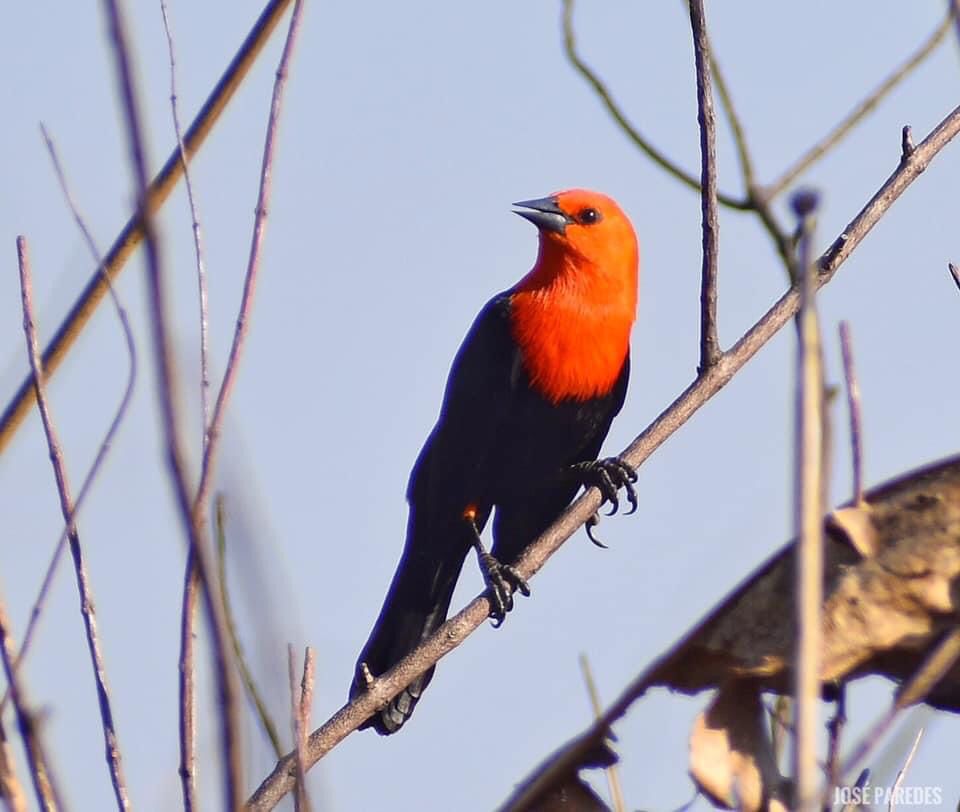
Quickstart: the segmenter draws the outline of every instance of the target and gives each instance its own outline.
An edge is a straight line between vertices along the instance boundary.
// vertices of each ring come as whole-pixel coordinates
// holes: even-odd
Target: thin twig
[[[412,681],[467,638],[488,617],[490,605],[486,595],[480,595],[439,628],[436,633],[394,667],[374,681],[368,690],[340,709],[309,737],[307,747],[308,769]],[[799,292],[793,288],[783,295],[706,374],[697,377],[630,445],[620,456],[637,468],[730,380],[799,310]],[[850,255],[905,190],[925,170],[935,156],[960,132],[960,107],[955,108],[917,147],[910,160],[898,167],[817,262],[816,288],[827,284]],[[598,509],[602,497],[593,487],[583,494],[527,549],[516,564],[520,576],[530,579],[560,546]],[[270,810],[292,789],[295,769],[293,753],[280,760],[247,802],[248,810]],[[585,736],[601,736],[648,685],[652,672],[648,669],[630,684]]]
[[[851,333],[848,322],[841,320],[839,328],[844,374],[846,384],[850,431],[853,477],[854,502],[858,505],[863,504],[863,451],[861,401],[860,390],[854,362]]]
[[[616,812],[625,812],[626,806],[617,765],[615,761],[605,768],[612,808]],[[595,720],[602,715],[602,705],[589,662],[586,655],[581,653],[579,660],[584,681],[594,714]]]
[[[847,721],[846,708],[846,684],[840,683],[836,689],[835,712],[827,724],[828,735],[827,760],[826,764],[827,786],[826,796],[829,797],[833,788],[837,786],[840,778],[840,766],[839,761],[841,736]]]
[[[71,553],[73,558],[82,615],[95,683],[104,739],[106,759],[118,809],[125,810],[130,808],[126,784],[123,774],[120,749],[113,717],[105,669],[98,637],[93,597],[87,574],[75,518],[75,511],[61,446],[46,396],[44,375],[37,336],[32,296],[32,279],[26,239],[21,235],[17,240],[17,246],[24,328],[30,365],[34,380],[38,406],[55,478],[61,511],[66,525]]]
[[[702,255],[700,357],[699,370],[701,374],[716,363],[721,354],[717,323],[717,291],[719,232],[717,185],[716,128],[710,71],[710,51],[702,0],[690,0],[689,8],[693,37],[697,84],[698,119],[700,135],[701,175]]]
[[[233,390],[250,321],[261,256],[261,251],[272,187],[272,169],[278,125],[289,65],[299,30],[304,0],[295,0],[287,36],[276,73],[266,133],[252,238],[240,307],[227,365],[217,396],[209,428],[195,505],[201,507],[206,502],[219,449],[218,443],[227,405]]]
[[[21,661],[29,652],[35,630],[52,585],[59,562],[67,543],[68,531],[72,521],[76,519],[99,472],[128,410],[135,387],[138,371],[137,354],[132,329],[128,315],[109,279],[103,271],[101,256],[89,229],[72,194],[54,144],[45,127],[41,124],[40,129],[48,150],[56,176],[66,202],[90,252],[92,259],[102,275],[123,332],[129,365],[125,388],[111,422],[77,494],[70,520],[66,521],[47,568],[29,617],[19,655]],[[5,705],[9,696],[9,690],[0,702],[0,713]],[[32,373],[29,380],[33,381]]]
[[[820,329],[815,303],[815,269],[811,261],[811,244],[813,237],[813,223],[818,202],[815,193],[799,192],[791,202],[800,225],[800,307],[797,363],[796,474],[796,496],[798,631],[795,680],[796,699],[794,769],[797,809],[813,812],[817,809],[818,774],[816,760],[820,687],[820,661],[822,646],[821,606],[822,600],[824,487],[823,430],[823,374]]]
[[[141,123],[124,24],[118,0],[102,0],[112,41],[115,66],[126,125],[139,217],[143,234],[147,264],[148,287],[151,317],[150,321],[156,366],[157,383],[168,467],[183,527],[191,549],[195,551],[197,568],[212,639],[215,679],[220,707],[217,714],[221,721],[221,744],[223,752],[224,786],[224,802],[228,809],[237,809],[241,804],[242,766],[237,699],[221,607],[214,594],[210,578],[211,569],[200,522],[192,509],[176,410],[176,379],[170,346],[160,253],[152,219]]]
[[[960,290],[960,268],[952,262],[948,264],[949,271],[956,285]]]
[[[271,717],[248,663],[236,627],[230,598],[226,568],[226,520],[225,501],[222,494],[217,494],[214,507],[217,562],[220,595],[234,656],[244,688],[249,699],[253,704],[258,718],[277,758],[282,757],[283,749],[275,722]]]
[[[863,736],[844,761],[840,774],[847,774],[867,757],[903,710],[924,700],[960,657],[960,628],[954,628],[945,635],[938,645],[911,677],[900,686],[890,707]]]
[[[310,812],[311,806],[306,788],[306,771],[304,754],[310,721],[310,711],[312,704],[314,676],[314,659],[312,649],[308,646],[305,651],[303,668],[299,691],[297,687],[294,649],[292,644],[288,644],[288,662],[291,702],[291,719],[294,742],[294,751],[296,755],[296,786],[294,792],[295,812]]]
[[[637,130],[617,104],[604,83],[598,76],[580,57],[576,49],[576,36],[573,24],[573,12],[574,0],[563,0],[563,15],[562,19],[565,51],[568,60],[576,71],[587,81],[614,120],[627,137],[658,166],[692,190],[700,192],[700,184],[694,176],[673,162],[655,147]],[[747,210],[751,208],[748,202],[720,193],[717,198],[720,204],[733,209]]]
[[[172,118],[184,179],[192,225],[198,287],[201,384],[200,388],[202,421],[201,426],[201,453],[205,451],[207,438],[207,427],[209,423],[209,392],[210,382],[208,360],[208,302],[207,279],[204,263],[202,245],[202,235],[197,206],[194,195],[189,166],[189,159],[184,143],[178,110],[174,43],[165,0],[161,0],[160,5],[168,48],[170,75],[170,98]]]
[[[852,131],[887,96],[922,63],[927,59],[945,38],[951,27],[952,13],[948,13],[946,17],[912,55],[889,75],[869,94],[851,110],[849,114],[828,133],[801,156],[773,182],[765,187],[764,192],[767,197],[774,198],[786,189],[803,173],[823,157]]]
[[[3,803],[6,812],[26,812],[27,808],[25,793],[16,775],[14,758],[11,750],[2,718],[0,718],[0,799]]]
[[[889,812],[894,812],[895,806],[895,802],[899,793],[899,789],[903,782],[915,756],[924,731],[922,726],[918,731],[908,755],[904,763],[898,772],[897,776],[891,790],[891,798],[888,806]]]
[[[193,812],[199,808],[197,798],[196,733],[196,668],[195,664],[196,650],[196,620],[200,583],[194,548],[187,550],[180,620],[180,647],[178,665],[178,729],[180,760],[178,771],[181,783],[184,812]]]
[[[110,250],[82,291],[44,350],[42,359],[48,378],[52,377],[108,290],[106,279],[114,280],[144,237],[139,212],[134,212],[112,245]],[[292,0],[270,0],[184,135],[184,146],[188,157],[194,157],[247,74]],[[7,447],[35,401],[32,379],[28,376],[21,384],[0,416],[0,454]],[[146,199],[147,209],[152,213],[158,211],[181,177],[183,165],[181,161],[179,148],[175,148],[150,185]]]
[[[746,140],[745,130],[735,107],[730,89],[715,57],[711,49],[710,58],[711,72],[720,102],[730,126],[746,190],[749,195],[755,185],[755,171],[749,149]]]
[[[0,656],[9,688],[30,774],[39,808],[45,812],[52,812],[62,808],[48,770],[48,763],[44,755],[42,741],[33,719],[27,708],[27,702],[24,689],[20,682],[15,665],[17,661],[13,640],[5,607],[0,603]]]

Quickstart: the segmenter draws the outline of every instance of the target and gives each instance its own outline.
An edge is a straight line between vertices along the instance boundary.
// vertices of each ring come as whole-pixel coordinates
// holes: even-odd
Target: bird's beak
[[[560,209],[554,196],[537,199],[515,202],[514,206],[530,210],[528,211],[514,211],[519,215],[533,223],[539,230],[563,234],[567,225],[574,221]]]

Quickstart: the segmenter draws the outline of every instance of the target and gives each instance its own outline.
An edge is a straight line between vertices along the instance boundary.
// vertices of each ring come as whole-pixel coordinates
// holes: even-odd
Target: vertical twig
[[[823,393],[822,360],[818,319],[815,304],[815,271],[811,258],[813,216],[817,206],[817,196],[811,192],[800,192],[793,197],[792,204],[800,225],[800,294],[799,337],[797,358],[796,513],[798,543],[798,642],[795,662],[796,696],[794,771],[796,783],[795,807],[803,812],[814,812],[817,808],[818,769],[816,755],[820,685],[822,578],[823,565],[822,524],[824,509],[823,474]]]
[[[254,706],[258,718],[277,758],[282,757],[283,751],[276,725],[271,717],[248,664],[234,620],[226,570],[226,520],[225,501],[222,493],[218,493],[214,501],[215,531],[218,581],[220,588],[220,599],[222,603],[227,629],[237,666],[248,698]]]
[[[832,790],[838,783],[840,779],[840,765],[839,760],[841,735],[847,721],[846,708],[846,684],[840,683],[837,687],[837,692],[834,715],[829,721],[827,726],[828,732],[828,742],[826,772],[827,776],[827,797],[829,797]]]
[[[899,789],[903,782],[915,756],[925,728],[921,727],[914,740],[913,744],[903,765],[898,772],[890,794],[891,798],[888,806],[889,812],[894,812],[895,806],[895,800],[897,799]]]
[[[862,415],[860,390],[854,362],[851,332],[848,322],[841,321],[839,327],[844,374],[846,385],[849,417],[852,460],[854,501],[858,506],[864,501],[863,467]]]
[[[701,375],[717,362],[720,356],[720,350],[717,327],[717,288],[719,231],[717,189],[716,129],[710,70],[711,59],[702,0],[689,0],[689,7],[694,46],[697,84],[698,119],[700,134],[701,168],[702,256],[700,356],[699,371]]]
[[[610,795],[613,812],[625,812],[626,806],[618,769],[616,763],[612,763],[605,769]],[[594,714],[595,719],[599,719],[602,714],[602,706],[589,662],[585,654],[581,654],[579,660],[585,684]]]
[[[170,98],[172,118],[180,160],[182,164],[185,185],[192,224],[198,287],[201,385],[200,389],[202,422],[201,427],[201,453],[206,449],[207,429],[209,421],[209,390],[210,384],[208,360],[208,301],[207,280],[203,257],[201,228],[189,168],[189,160],[182,133],[178,110],[177,97],[176,69],[174,44],[165,0],[161,0],[160,5],[168,48],[170,75]]]
[[[277,130],[289,64],[299,31],[304,0],[295,0],[286,40],[276,74],[267,126],[253,231],[240,308],[227,365],[216,400],[208,432],[207,442],[195,504],[200,507],[206,502],[211,482],[225,410],[235,383],[241,354],[248,330],[259,268],[269,202],[272,188],[272,170]]]
[[[306,788],[306,767],[305,752],[307,737],[309,731],[315,671],[313,651],[308,645],[305,650],[303,670],[298,692],[296,682],[296,661],[293,645],[288,643],[288,662],[291,702],[291,718],[296,758],[296,785],[294,791],[295,812],[310,812],[311,806]]]
[[[61,510],[66,525],[70,549],[73,558],[82,615],[95,683],[104,739],[106,758],[118,808],[122,810],[129,809],[129,801],[121,763],[121,755],[107,685],[106,674],[98,637],[93,598],[87,575],[75,519],[75,512],[61,446],[46,396],[45,382],[36,330],[32,296],[32,279],[26,239],[21,235],[17,240],[17,246],[24,328],[30,365],[34,380],[37,402],[53,468]]]
[[[194,552],[207,617],[211,633],[221,726],[221,742],[223,753],[225,807],[232,810],[240,808],[242,796],[242,766],[237,699],[221,607],[214,594],[210,579],[209,556],[204,544],[200,511],[194,511],[189,492],[176,412],[176,378],[170,345],[160,253],[152,219],[142,131],[123,19],[117,0],[103,0],[114,51],[115,66],[126,124],[136,193],[137,209],[145,244],[152,336],[167,462],[180,516],[190,547]]]
[[[24,689],[20,684],[15,665],[17,659],[5,607],[0,603],[0,656],[9,688],[30,774],[39,808],[45,812],[53,812],[61,808],[55,789],[50,776],[41,740],[31,715],[28,710]]]
[[[71,519],[67,520],[56,545],[31,611],[20,650],[18,664],[29,652],[32,639],[61,557],[67,543],[68,531],[72,520],[75,520],[109,451],[129,407],[137,377],[137,355],[131,326],[128,315],[103,268],[100,253],[73,197],[53,142],[45,127],[41,124],[40,129],[50,155],[57,179],[67,204],[97,266],[104,280],[122,328],[129,361],[129,368],[125,389],[112,420],[74,501]],[[9,696],[9,690],[0,702],[0,713],[5,706]]]
[[[2,801],[7,812],[26,812],[27,808],[25,794],[15,772],[15,763],[2,719],[0,717],[0,801]]]

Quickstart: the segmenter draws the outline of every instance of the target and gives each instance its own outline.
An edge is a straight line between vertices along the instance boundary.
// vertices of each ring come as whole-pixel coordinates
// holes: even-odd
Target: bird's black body
[[[554,521],[575,495],[582,481],[569,468],[576,463],[595,460],[612,421],[623,405],[629,373],[628,354],[615,384],[606,396],[553,402],[532,389],[511,326],[511,290],[494,297],[479,314],[459,350],[450,373],[438,422],[424,445],[411,474],[407,495],[410,507],[406,541],[399,565],[375,626],[358,659],[376,676],[386,672],[443,624],[459,574],[475,537],[463,513],[473,506],[476,529],[482,531],[494,508],[492,555],[508,565]],[[434,672],[430,668],[367,722],[383,734],[395,732],[406,720]],[[365,688],[358,679],[351,688],[352,697]]]

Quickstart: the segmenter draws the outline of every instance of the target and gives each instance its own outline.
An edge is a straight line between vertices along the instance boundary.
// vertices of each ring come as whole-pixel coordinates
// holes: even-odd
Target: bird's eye
[[[576,220],[583,225],[591,225],[597,223],[602,219],[599,211],[594,208],[583,208],[578,214]]]

